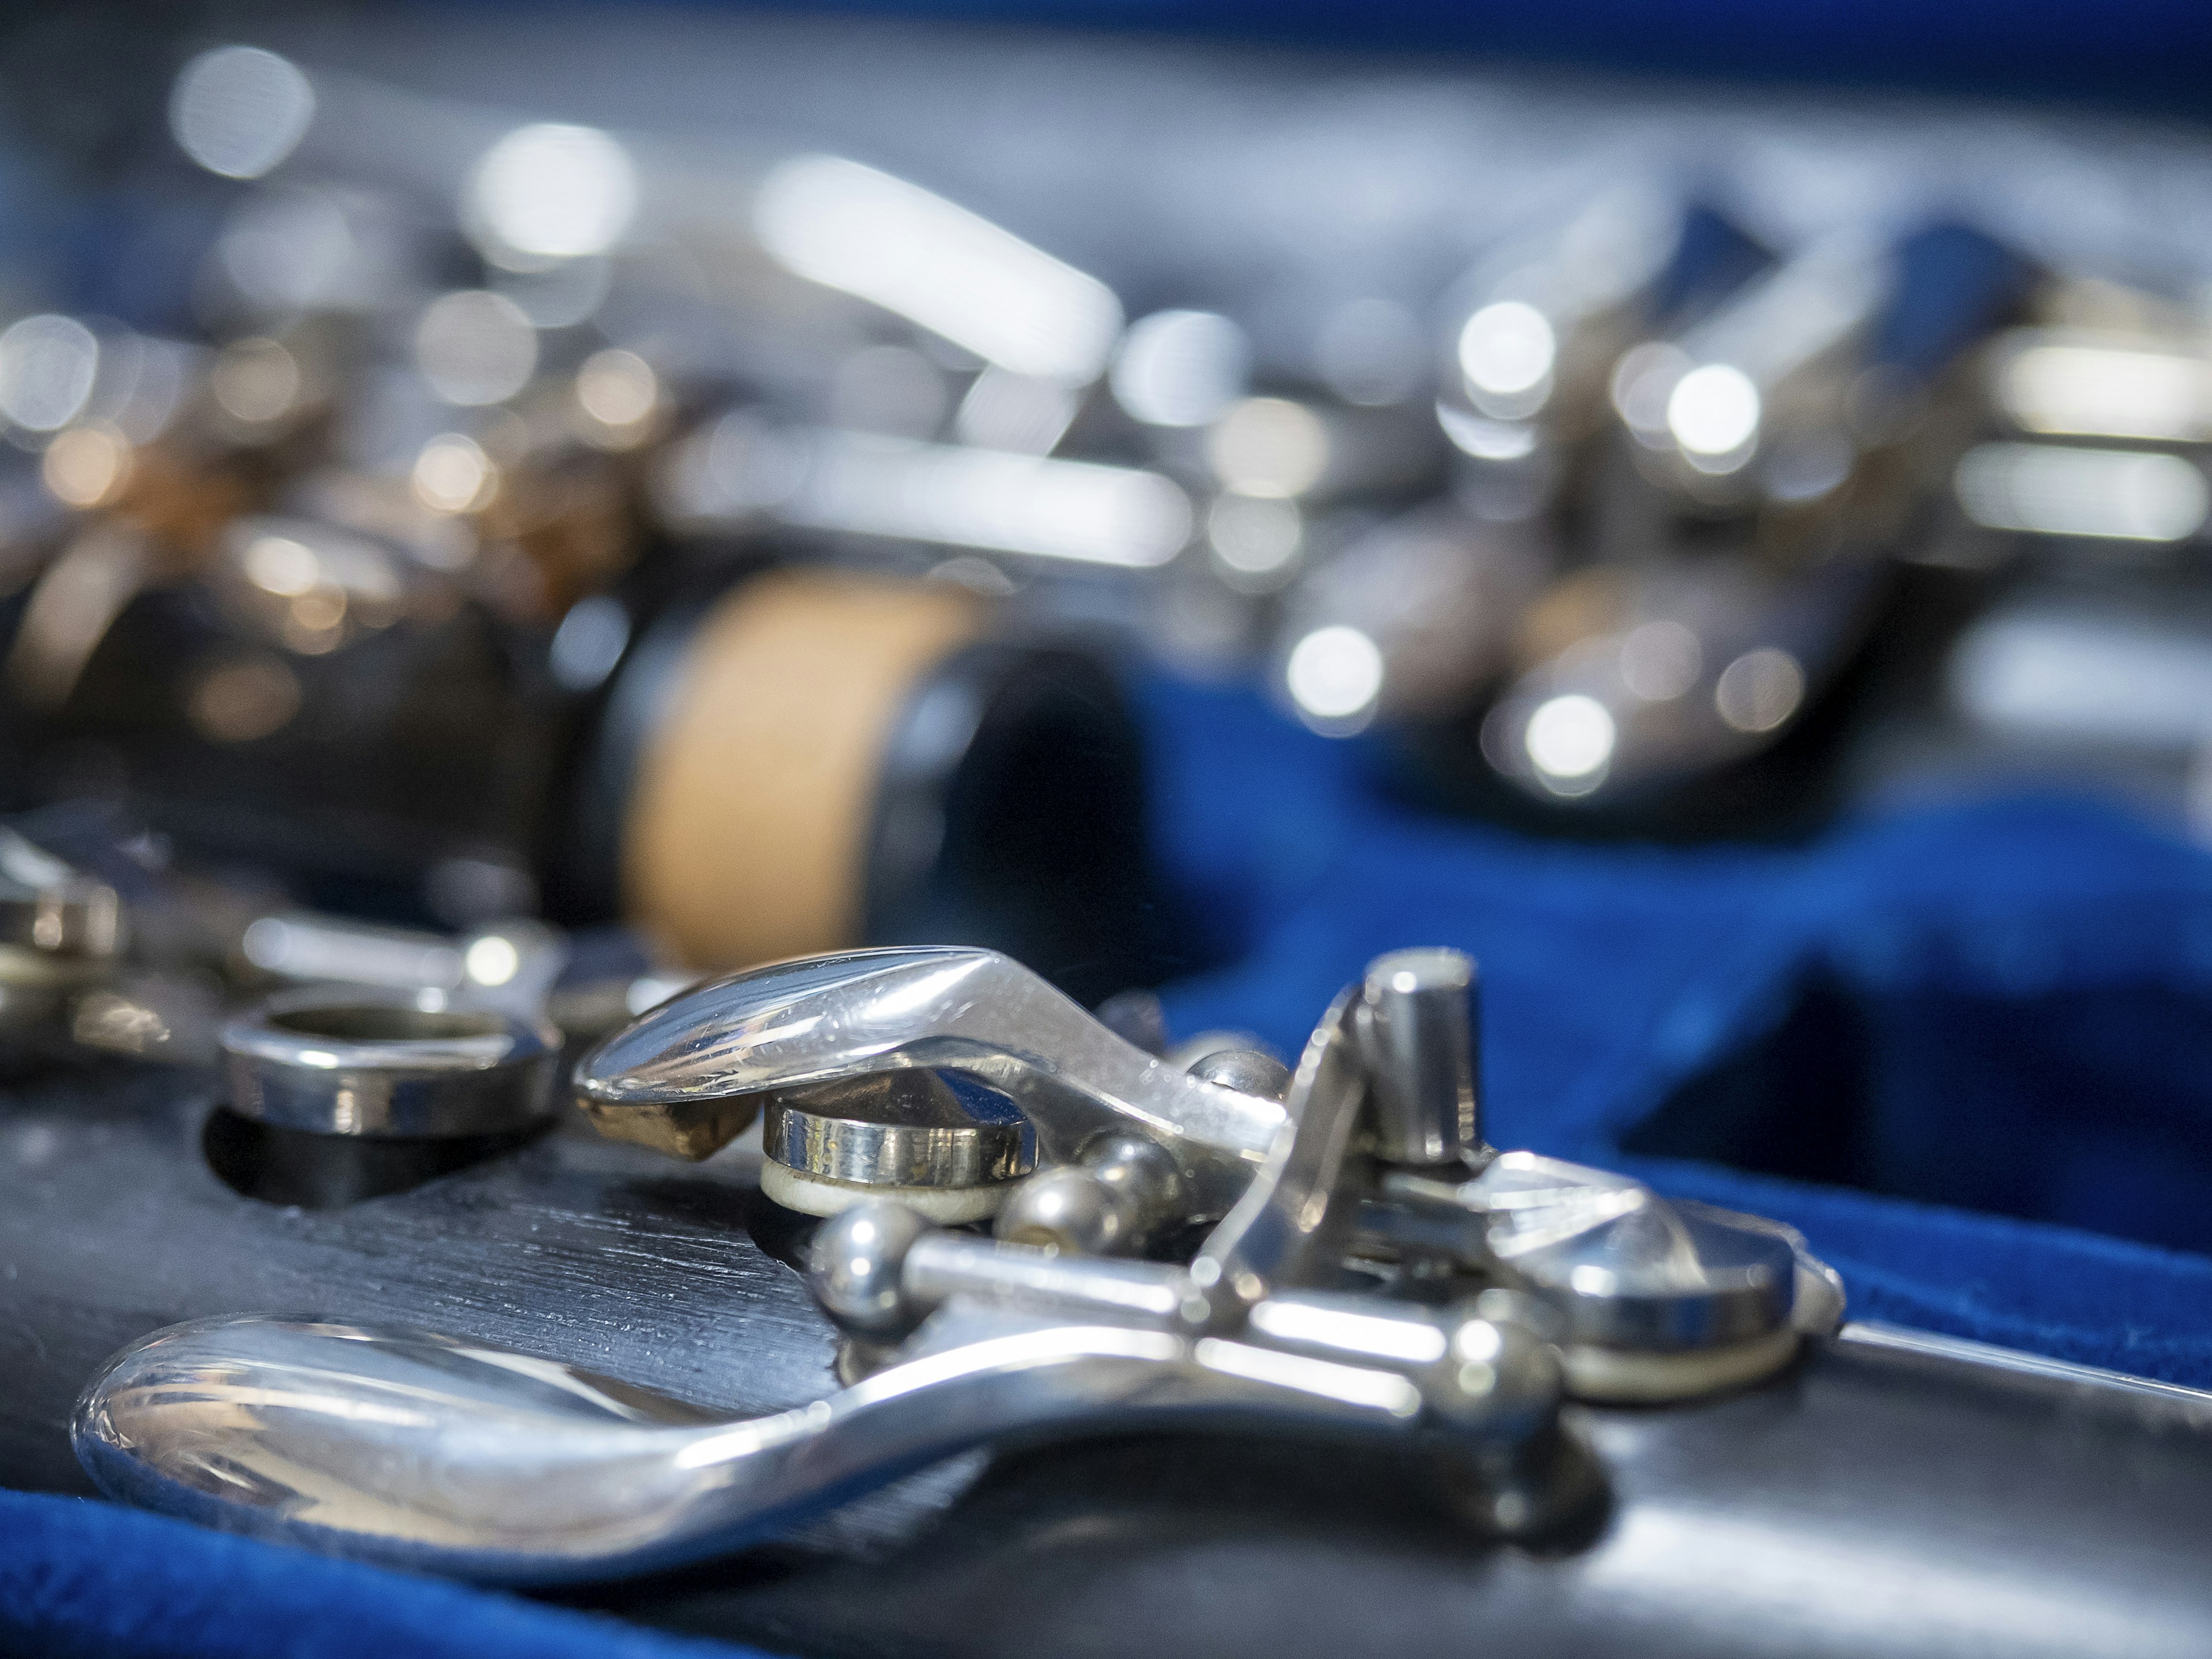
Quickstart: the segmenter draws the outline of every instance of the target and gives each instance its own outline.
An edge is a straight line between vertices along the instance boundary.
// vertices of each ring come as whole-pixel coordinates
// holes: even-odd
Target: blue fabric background
[[[418,1577],[307,1555],[91,1501],[0,1492],[0,1653],[25,1659],[733,1659],[753,1650],[644,1632],[608,1620]]]
[[[1239,1026],[1292,1053],[1329,997],[1376,952],[1412,942],[1456,944],[1483,961],[1492,1139],[1637,1172],[1669,1192],[1758,1211],[1795,1223],[1845,1276],[1855,1313],[2184,1382],[2212,1386],[2212,1256],[2140,1242],[2155,1238],[2212,1248],[2212,860],[2087,802],[2008,800],[1843,827],[1811,848],[1674,850],[1538,842],[1396,807],[1368,783],[1363,748],[1309,736],[1244,694],[1154,684],[1144,694],[1154,750],[1157,824],[1172,878],[1228,968],[1179,984],[1167,999],[1176,1030]],[[91,1502],[0,1493],[0,1652],[315,1659],[390,1655],[665,1659],[732,1650],[631,1632],[578,1613],[295,1554]],[[1817,1031],[1765,1073],[1755,1103],[1768,1139],[1821,1143],[1824,1115],[1859,1114],[1853,1175],[1891,1195],[1622,1149],[1648,1143],[1668,1100],[1786,1023],[1808,983],[1857,1010],[1857,1049],[1830,1052]],[[1671,1108],[1676,1135],[1698,1132],[1703,1096]]]

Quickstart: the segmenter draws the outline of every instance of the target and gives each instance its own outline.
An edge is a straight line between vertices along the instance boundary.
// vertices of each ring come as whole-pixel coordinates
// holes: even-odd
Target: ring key
[[[422,990],[326,986],[279,994],[223,1026],[220,1042],[225,1105],[209,1118],[204,1139],[210,1165],[234,1191],[264,1201],[322,1208],[399,1192],[512,1149],[547,1127],[556,1110],[560,1035],[540,1018]]]
[[[279,996],[228,1024],[222,1032],[223,1073],[233,1110],[264,1124],[329,1136],[422,1139],[506,1134],[536,1127],[551,1115],[558,1036],[540,1023],[492,1009],[455,1005],[417,993],[313,990]]]

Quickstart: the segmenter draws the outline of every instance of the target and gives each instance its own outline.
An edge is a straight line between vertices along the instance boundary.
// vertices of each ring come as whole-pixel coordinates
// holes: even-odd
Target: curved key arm
[[[578,1103],[603,1133],[693,1158],[703,1157],[741,1132],[766,1097],[781,1091],[918,1067],[963,1074],[1011,1098],[1035,1127],[1041,1163],[1064,1163],[1101,1132],[1136,1130],[1167,1148],[1191,1183],[1197,1212],[1225,1212],[1271,1149],[1285,1115],[1275,1103],[1200,1080],[1127,1042],[1031,971],[996,951],[962,947],[854,951],[773,965],[722,979],[678,997],[593,1048],[576,1068]]]
[[[1028,1320],[1006,1311],[955,1306],[925,1328],[910,1358],[823,1401],[749,1421],[714,1422],[682,1404],[541,1360],[427,1334],[242,1316],[201,1321],[161,1331],[119,1353],[85,1394],[73,1427],[80,1460],[107,1493],[156,1510],[334,1553],[493,1582],[545,1584],[628,1576],[722,1553],[981,1443],[1131,1429],[1222,1425],[1292,1434],[1402,1436],[1442,1425],[1475,1448],[1521,1442],[1548,1421],[1558,1377],[1547,1351],[1516,1328],[1471,1318],[1457,1328],[1487,1356],[1481,1392],[1426,1410],[1430,1388],[1401,1372],[1108,1321]]]

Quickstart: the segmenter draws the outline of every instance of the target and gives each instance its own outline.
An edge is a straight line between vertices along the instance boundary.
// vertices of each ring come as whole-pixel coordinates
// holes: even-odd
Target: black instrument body
[[[1850,1340],[1822,1344],[1768,1385],[1692,1406],[1575,1410],[1609,1486],[1604,1510],[1540,1546],[1494,1544],[1453,1518],[1425,1472],[1368,1451],[1181,1437],[1021,1448],[930,1471],[766,1547],[658,1579],[572,1591],[562,1598],[650,1623],[810,1654],[1328,1655],[1633,1654],[1644,1656],[2198,1653],[2212,1631],[2212,1400],[2029,1374]],[[66,1433],[75,1395],[108,1353],[155,1328],[193,1316],[250,1310],[424,1326],[541,1353],[726,1411],[770,1411],[831,1392],[837,1339],[789,1265],[806,1224],[762,1200],[744,1153],[687,1170],[570,1126],[408,1187],[404,1148],[381,1169],[286,1188],[283,1168],[319,1151],[254,1143],[193,1073],[112,1069],[18,1081],[0,1103],[0,1486],[85,1492]],[[333,1206],[293,1206],[243,1195],[210,1166],[210,1146],[232,1181]]]
[[[25,709],[0,686],[0,806],[46,809],[159,833],[188,866],[282,886],[296,903],[411,926],[462,927],[521,914],[579,928],[624,920],[622,871],[631,788],[706,617],[771,562],[756,552],[693,570],[648,567],[621,590],[634,635],[599,684],[563,688],[549,663],[552,630],[503,619],[479,603],[362,635],[329,653],[285,659],[300,707],[278,730],[248,742],[217,741],[189,714],[193,685],[213,665],[268,654],[201,585],[152,588],[124,607],[59,709]],[[1109,652],[1066,633],[1013,637],[988,633],[927,666],[901,697],[874,764],[876,786],[860,827],[855,926],[871,944],[957,938],[994,945],[1030,962],[1086,1002],[1162,976],[1175,941],[1146,842],[1143,745]],[[21,624],[20,602],[0,603],[0,647]]]

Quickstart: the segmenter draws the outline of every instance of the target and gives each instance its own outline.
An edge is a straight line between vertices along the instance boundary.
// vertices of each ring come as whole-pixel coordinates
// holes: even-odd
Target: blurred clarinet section
[[[2212,406],[2212,146],[2199,131],[2110,115],[1528,76],[1485,68],[1100,36],[716,13],[504,10],[223,18],[21,29],[12,73],[84,83],[86,42],[109,42],[108,118],[82,133],[18,123],[20,224],[78,226],[76,238],[11,234],[0,347],[0,659],[13,810],[89,803],[204,865],[271,871],[300,901],[415,925],[629,921],[673,963],[715,968],[864,939],[958,938],[1004,945],[1095,996],[1177,965],[1145,847],[1140,757],[1123,672],[1253,685],[1415,799],[1558,834],[1792,835],[1863,803],[2041,780],[2108,789],[2212,836],[2212,585],[2204,565]]]

